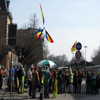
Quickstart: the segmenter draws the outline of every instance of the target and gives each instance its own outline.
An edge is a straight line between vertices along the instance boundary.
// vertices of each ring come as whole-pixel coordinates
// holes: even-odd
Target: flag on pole
[[[76,51],[76,47],[77,41],[76,41],[71,48],[71,52],[72,52]]]
[[[44,17],[41,4],[40,5],[41,12],[43,23],[44,25],[45,22]]]
[[[37,42],[39,40],[40,36],[41,36],[42,30],[43,29],[39,28],[37,34]]]
[[[45,30],[46,35],[46,39],[51,43],[53,43],[54,42],[47,31]]]
[[[72,71],[71,65],[70,67],[70,71]]]

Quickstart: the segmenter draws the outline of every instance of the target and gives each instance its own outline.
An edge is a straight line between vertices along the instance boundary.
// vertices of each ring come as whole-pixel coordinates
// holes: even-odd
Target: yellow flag
[[[71,71],[72,71],[71,67],[70,70]]]
[[[71,65],[70,67],[70,71],[72,71]]]
[[[76,47],[77,41],[76,41],[71,48],[71,52],[72,52],[76,51]]]

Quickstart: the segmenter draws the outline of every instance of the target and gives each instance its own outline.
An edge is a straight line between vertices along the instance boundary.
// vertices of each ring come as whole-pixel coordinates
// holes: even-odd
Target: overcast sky
[[[10,10],[12,14],[13,18],[13,23],[17,23],[19,29],[20,28],[25,24],[23,23],[28,23],[29,21],[30,16],[35,13],[37,14],[37,18],[39,21],[39,25],[37,26],[43,28],[42,19],[40,8],[40,4],[41,4],[44,16],[45,22],[44,26],[54,41],[54,43],[49,43],[48,41],[48,45],[50,52],[50,54],[60,55],[65,54],[68,58],[68,60],[71,60],[73,56],[72,55],[71,50],[70,50],[75,41],[79,42],[82,44],[82,48],[80,51],[84,53],[83,55],[85,58],[85,50],[84,46],[88,46],[86,50],[86,57],[87,61],[91,61],[91,56],[93,56],[93,54],[94,50],[98,50],[98,48],[100,45],[100,0],[10,0]]]

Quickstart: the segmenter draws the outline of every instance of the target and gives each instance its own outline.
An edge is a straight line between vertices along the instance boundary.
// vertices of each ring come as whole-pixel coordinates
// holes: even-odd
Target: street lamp
[[[85,67],[86,65],[86,50],[87,46],[84,46],[85,50]]]
[[[72,53],[73,55],[72,59],[73,57],[73,65],[74,63],[74,53]]]

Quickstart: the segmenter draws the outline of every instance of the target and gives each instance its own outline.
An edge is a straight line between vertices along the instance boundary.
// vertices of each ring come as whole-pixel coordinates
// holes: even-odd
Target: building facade
[[[8,70],[10,65],[11,59],[11,54],[10,50],[7,49],[10,49],[10,46],[8,46],[8,28],[10,23],[11,25],[12,20],[12,16],[10,12],[9,13],[9,8],[10,0],[0,0],[0,64],[5,67],[6,67],[7,71]],[[13,56],[15,56],[14,54]]]

